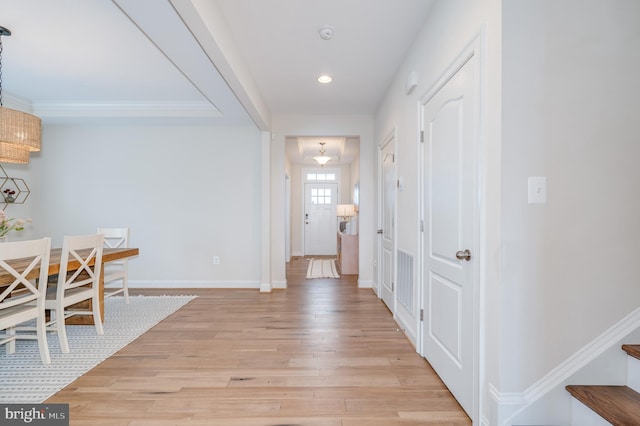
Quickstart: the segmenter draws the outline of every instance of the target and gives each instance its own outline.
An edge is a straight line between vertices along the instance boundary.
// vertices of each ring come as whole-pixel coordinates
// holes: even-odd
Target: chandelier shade
[[[0,106],[0,143],[7,144],[11,144],[28,151],[41,151],[41,120],[36,116],[20,111]]]
[[[41,119],[28,113],[9,108],[4,107],[2,100],[2,55],[3,51],[2,36],[11,36],[11,31],[6,28],[0,26],[0,162],[24,163],[28,163],[30,151],[41,151]]]
[[[325,156],[315,156],[314,159],[318,164],[323,165],[327,164],[331,159],[331,157]]]
[[[28,149],[15,145],[8,143],[0,142],[0,162],[12,163],[21,164],[27,164],[29,161],[29,155],[30,151]]]

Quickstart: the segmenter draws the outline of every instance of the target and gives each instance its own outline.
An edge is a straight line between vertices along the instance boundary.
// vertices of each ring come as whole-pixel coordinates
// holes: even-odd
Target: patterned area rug
[[[336,268],[335,259],[310,259],[306,279],[321,278],[340,278]]]
[[[21,340],[16,343],[16,353],[7,356],[5,346],[0,346],[0,403],[40,403],[109,357],[192,300],[196,296],[131,296],[129,305],[125,303],[123,297],[112,297],[105,300],[104,336],[97,335],[94,326],[67,326],[67,331],[71,353],[61,354],[56,333],[48,333],[48,341],[52,363],[44,366],[41,362],[36,340]]]

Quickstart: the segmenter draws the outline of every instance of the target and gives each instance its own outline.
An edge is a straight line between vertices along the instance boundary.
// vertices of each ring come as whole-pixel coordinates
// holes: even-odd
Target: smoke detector
[[[329,40],[333,38],[334,34],[334,30],[331,26],[326,26],[319,29],[319,31],[320,37],[324,40]]]

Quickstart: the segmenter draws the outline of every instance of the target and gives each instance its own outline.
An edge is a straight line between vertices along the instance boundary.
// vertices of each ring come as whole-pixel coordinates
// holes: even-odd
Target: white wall
[[[503,329],[500,358],[503,371],[499,387],[502,392],[521,392],[640,304],[640,265],[635,257],[640,247],[640,190],[640,169],[637,164],[640,153],[638,112],[640,108],[640,3],[634,0],[504,1],[503,104],[502,232],[503,238]],[[546,176],[548,180],[548,200],[546,205],[527,205],[527,176]]]
[[[32,193],[29,202],[33,224],[32,236],[52,236],[54,245],[60,246],[63,235],[95,232],[98,226],[129,226],[131,230],[131,244],[140,248],[140,255],[129,263],[131,285],[160,286],[229,286],[258,287],[260,279],[260,133],[254,128],[199,126],[144,126],[143,125],[44,125],[42,152],[32,157],[28,180]],[[214,266],[211,259],[215,255],[220,256],[220,265]]]

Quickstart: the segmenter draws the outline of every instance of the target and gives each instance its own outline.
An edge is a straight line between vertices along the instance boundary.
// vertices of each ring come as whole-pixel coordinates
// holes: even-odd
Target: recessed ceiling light
[[[328,75],[322,75],[317,78],[318,83],[327,84],[331,82],[332,81],[332,77]]]

